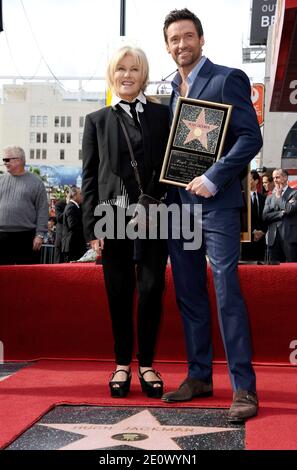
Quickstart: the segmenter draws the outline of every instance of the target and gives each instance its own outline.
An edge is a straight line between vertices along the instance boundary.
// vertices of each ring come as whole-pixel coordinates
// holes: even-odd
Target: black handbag
[[[127,142],[131,160],[131,164],[133,168],[136,180],[139,188],[140,194],[136,206],[129,224],[144,226],[148,231],[149,227],[157,227],[158,223],[157,213],[155,217],[151,217],[150,213],[150,209],[151,205],[159,206],[163,202],[143,192],[143,189],[138,169],[138,165],[136,160],[134,154],[130,139],[123,120],[121,116],[117,111],[116,107],[112,107],[115,111],[120,124]]]

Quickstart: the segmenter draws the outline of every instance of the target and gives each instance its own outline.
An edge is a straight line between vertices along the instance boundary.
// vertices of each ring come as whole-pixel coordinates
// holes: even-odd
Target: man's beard
[[[176,61],[179,66],[189,66],[195,64],[199,58],[199,56],[195,57],[193,53],[194,52],[190,52],[188,56],[184,59],[179,57],[179,54],[177,57],[177,61]]]

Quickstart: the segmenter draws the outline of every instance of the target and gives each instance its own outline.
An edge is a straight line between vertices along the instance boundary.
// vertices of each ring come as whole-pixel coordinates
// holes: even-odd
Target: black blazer
[[[68,254],[70,260],[78,259],[83,255],[86,250],[86,245],[83,232],[82,217],[82,213],[81,208],[78,208],[74,203],[70,201],[66,206],[64,212],[63,221],[62,244],[62,252]]]
[[[119,122],[113,107],[106,107],[98,111],[86,115],[82,146],[83,154],[83,173],[82,182],[83,204],[83,221],[85,234],[87,242],[95,238],[94,229],[96,221],[94,214],[95,207],[101,202],[115,198],[121,194],[121,179],[119,175],[119,153],[118,142]],[[158,183],[169,134],[169,125],[170,119],[168,106],[147,101],[143,112],[139,114],[143,137],[144,157],[152,175],[155,171],[155,190],[150,193],[158,199],[166,190],[166,185]]]
[[[56,224],[56,231],[55,246],[56,246],[60,247],[62,239],[63,222],[63,218],[64,212],[66,205],[66,201],[63,199],[56,202],[55,207],[55,214],[57,223]]]
[[[257,192],[259,210],[258,214],[254,207],[252,203],[251,206],[251,228],[252,234],[254,230],[260,230],[265,233],[266,233],[267,229],[267,223],[263,221],[263,220],[262,216],[265,204],[265,198],[261,193]]]

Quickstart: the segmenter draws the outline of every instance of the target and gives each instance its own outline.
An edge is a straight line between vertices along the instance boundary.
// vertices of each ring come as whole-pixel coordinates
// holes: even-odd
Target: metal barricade
[[[40,264],[53,264],[54,262],[54,254],[55,246],[50,244],[43,244],[40,251]]]

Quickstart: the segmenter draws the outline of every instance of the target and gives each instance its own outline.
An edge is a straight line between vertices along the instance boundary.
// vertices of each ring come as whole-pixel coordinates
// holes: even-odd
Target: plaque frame
[[[251,207],[250,186],[251,176],[250,171],[251,169],[249,164],[239,175],[243,202],[243,207],[242,205],[240,213],[241,233],[241,242],[251,242]]]
[[[240,180],[241,188],[243,199],[243,206],[241,209],[240,217],[241,219],[241,242],[251,242],[251,212],[250,189],[250,164],[240,173]],[[158,100],[162,103],[168,106],[170,99],[171,95],[154,95],[154,98]],[[170,136],[169,139],[166,151],[165,158],[166,158],[167,153],[170,142]],[[171,181],[163,181],[169,184],[176,184]],[[180,96],[179,100],[189,100],[189,98],[181,98]],[[179,186],[185,186],[182,184],[177,184]],[[200,101],[198,100],[190,100],[193,101]],[[159,181],[162,181],[161,176]],[[165,163],[164,161],[163,167]]]
[[[185,187],[193,178],[202,174],[216,161],[221,157],[226,134],[232,110],[232,105],[188,98],[179,97],[177,103],[160,176],[160,182]],[[198,137],[193,137],[189,142],[185,142],[193,131],[186,125],[184,117],[187,112],[196,115],[196,121],[188,118],[187,123],[193,122],[194,124],[201,117],[205,123],[201,123],[215,128],[203,133],[198,124],[193,132],[197,132],[206,137],[206,146],[210,145],[210,149],[206,148]],[[177,168],[181,161],[180,171],[185,172],[182,176],[177,174]],[[219,125],[214,125],[210,122],[209,115],[213,115],[214,121]],[[183,142],[181,137],[183,133],[187,134]],[[208,139],[208,133],[212,134],[212,138]],[[186,165],[187,161],[191,165]],[[200,170],[197,168],[200,164]]]

